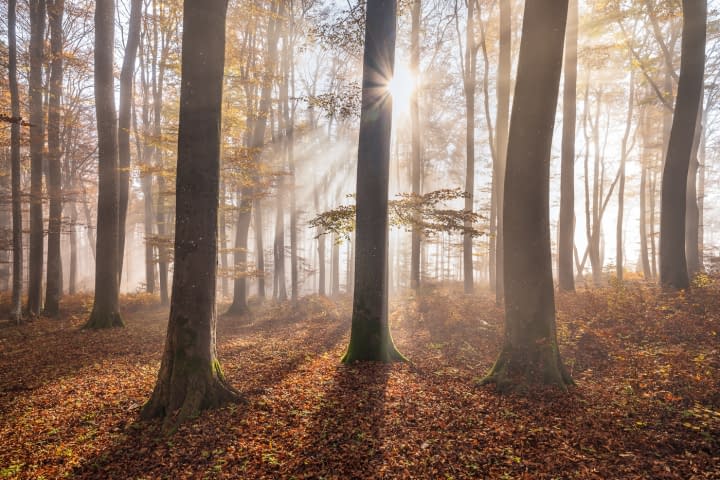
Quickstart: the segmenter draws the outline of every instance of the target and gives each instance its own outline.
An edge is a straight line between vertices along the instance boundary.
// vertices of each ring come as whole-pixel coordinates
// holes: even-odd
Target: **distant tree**
[[[12,215],[13,227],[12,234],[13,256],[13,275],[11,315],[18,324],[22,319],[22,309],[23,259],[21,179],[20,142],[20,122],[12,122],[11,127],[11,180],[12,202]],[[11,115],[15,118],[20,118],[20,106],[17,76],[17,40],[16,29],[17,25],[16,0],[8,0],[8,47],[9,63],[8,67],[9,79],[9,86],[11,105]]]
[[[563,45],[568,9],[568,0],[549,2],[526,2],[523,22],[516,87],[511,115],[504,197],[504,247],[506,252],[513,252],[504,259],[505,283],[505,341],[496,363],[482,382],[496,384],[499,389],[510,389],[522,384],[540,382],[564,387],[572,381],[562,363],[557,342],[549,222],[549,169],[553,129],[557,103],[563,52]]]
[[[390,139],[392,124],[392,99],[387,88],[394,72],[397,4],[395,0],[368,0],[367,5],[363,67],[362,100],[358,152],[355,272],[353,310],[350,341],[342,362],[349,363],[355,361],[374,361],[391,362],[405,359],[395,347],[389,329],[387,305],[388,182],[389,174]]]
[[[707,2],[703,0],[683,0],[683,21],[681,51],[681,64],[676,103],[662,181],[660,251],[660,281],[664,288],[683,289],[689,287],[689,280],[685,249],[685,231],[687,182],[690,159],[692,153],[694,133],[699,109],[701,104],[704,75],[707,11]]]
[[[33,315],[39,315],[41,306],[42,297],[43,249],[44,251],[42,180],[43,174],[44,127],[43,98],[43,71],[46,5],[45,0],[30,0],[30,66],[29,79],[30,101],[30,146],[31,168],[30,217],[30,237],[28,295],[28,314]]]
[[[47,181],[49,196],[49,211],[46,294],[45,298],[44,313],[50,316],[58,316],[60,299],[62,292],[61,232],[62,222],[62,176],[61,153],[61,102],[63,82],[63,30],[64,0],[48,0],[47,9],[50,31],[50,51],[51,49],[47,136],[48,144],[47,169]]]
[[[119,312],[118,243],[119,219],[117,125],[116,117],[113,66],[115,0],[98,0],[95,5],[95,100],[98,141],[98,205],[96,247],[95,292],[93,308],[85,328],[106,328],[124,326]]]
[[[227,0],[184,0],[182,62],[176,191],[176,207],[175,262],[172,287],[171,308],[165,347],[157,383],[151,397],[141,411],[144,418],[163,417],[167,428],[196,415],[199,411],[240,399],[238,392],[227,383],[216,355],[216,313],[215,309],[216,287],[221,115]]]
[[[420,92],[419,74],[420,70],[420,39],[422,4],[422,0],[413,0],[411,11],[412,22],[411,33],[411,70],[415,84],[410,98],[411,120],[411,133],[412,137],[411,152],[412,157],[411,168],[411,185],[413,194],[420,195],[422,168],[422,161],[419,102]],[[411,288],[416,289],[420,286],[421,233],[418,227],[413,227],[411,238],[411,276],[410,280]]]
[[[577,0],[570,0],[565,42],[564,65],[563,120],[561,157],[561,189],[560,212],[558,227],[558,276],[560,289],[567,291],[574,291],[573,256],[575,223],[574,206],[575,191],[574,186],[575,141],[576,125],[577,91],[577,52],[578,26],[578,9]]]

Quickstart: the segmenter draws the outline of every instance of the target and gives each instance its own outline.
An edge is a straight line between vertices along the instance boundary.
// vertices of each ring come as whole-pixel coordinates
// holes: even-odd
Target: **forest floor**
[[[502,312],[488,295],[465,296],[448,287],[427,287],[420,298],[406,297],[391,304],[391,321],[395,343],[413,363],[341,365],[339,361],[349,335],[350,300],[304,297],[297,306],[269,304],[244,317],[220,317],[218,324],[219,354],[227,376],[249,402],[205,413],[169,436],[162,435],[159,422],[140,422],[139,411],[156,381],[168,312],[146,296],[123,298],[126,328],[107,331],[81,330],[92,300],[84,295],[65,299],[62,319],[42,318],[18,327],[0,319],[0,478],[115,478],[119,479],[198,478],[278,479],[283,478],[508,478],[720,478],[720,280],[705,279],[700,286],[679,294],[664,294],[649,286],[610,287],[557,295],[560,350],[577,384],[566,393],[550,389],[535,389],[524,394],[498,394],[493,387],[475,385],[492,364],[502,341]]]

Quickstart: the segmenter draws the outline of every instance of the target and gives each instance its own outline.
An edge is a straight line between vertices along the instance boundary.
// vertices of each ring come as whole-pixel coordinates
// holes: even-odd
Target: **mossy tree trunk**
[[[350,342],[342,361],[346,363],[357,361],[377,361],[388,362],[404,359],[396,349],[390,334],[387,311],[387,262],[388,196],[390,137],[392,125],[392,99],[389,94],[388,83],[393,76],[396,29],[396,0],[368,0],[367,7],[365,41],[363,65],[362,99],[358,155],[357,190],[355,284]]]
[[[161,417],[165,419],[165,427],[171,427],[198,414],[200,410],[219,406],[226,402],[238,400],[240,395],[226,382],[216,354],[215,313],[219,188],[220,129],[227,0],[198,1],[186,0],[184,4],[182,65],[176,194],[176,227],[171,307],[167,336],[158,380],[152,395],[142,411],[143,418]]]
[[[707,4],[706,0],[683,0],[683,24],[681,50],[681,65],[677,96],[662,181],[660,248],[660,281],[664,288],[682,289],[689,287],[689,280],[685,249],[685,233],[687,180],[692,151],[694,132],[703,89],[706,35]]]
[[[562,61],[563,43],[568,7],[568,0],[549,2],[526,2],[516,87],[511,117],[504,194],[504,270],[506,319],[505,324],[505,341],[501,352],[493,368],[483,382],[496,384],[501,389],[512,389],[535,383],[543,383],[564,386],[572,382],[563,366],[557,345],[549,225],[549,168],[552,138]]]
[[[94,304],[90,317],[85,325],[86,328],[107,328],[124,326],[118,308],[119,283],[118,274],[118,241],[119,219],[117,131],[113,66],[115,1],[111,0],[100,0],[96,2],[95,19],[95,95],[98,138],[98,206],[96,248],[95,291]]]

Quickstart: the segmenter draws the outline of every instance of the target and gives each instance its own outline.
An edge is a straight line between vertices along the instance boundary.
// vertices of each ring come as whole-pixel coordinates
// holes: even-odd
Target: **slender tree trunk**
[[[119,285],[118,266],[118,240],[119,222],[117,127],[114,94],[113,59],[115,2],[111,0],[97,0],[95,12],[95,96],[98,139],[99,174],[97,235],[94,304],[91,314],[86,324],[86,328],[105,328],[123,326],[118,306]]]
[[[539,382],[564,386],[573,382],[562,363],[557,345],[549,220],[549,169],[553,129],[562,63],[563,42],[567,17],[568,1],[553,2],[526,2],[525,7],[516,86],[511,119],[505,183],[504,224],[505,229],[504,248],[514,254],[505,256],[505,343],[494,366],[482,383],[494,382],[500,389],[514,388],[519,384]]]
[[[77,242],[78,244],[77,227],[78,215],[76,202],[72,200],[70,207],[71,232],[70,235],[70,256],[68,293],[73,296],[77,291],[77,280],[78,258],[78,249]]]
[[[275,233],[274,252],[275,256],[274,261],[274,277],[277,281],[277,299],[280,301],[287,301],[287,292],[285,274],[285,241],[283,204],[283,198],[281,192],[283,189],[281,185],[278,195],[278,202],[276,212],[276,220]]]
[[[388,95],[387,86],[393,75],[395,50],[397,4],[395,0],[368,0],[367,7],[363,67],[362,97],[358,154],[357,188],[355,284],[350,342],[342,361],[346,363],[357,361],[381,361],[386,362],[404,359],[396,349],[390,334],[387,308],[388,266],[388,198],[390,139],[392,123],[392,97]]]
[[[252,203],[251,193],[249,188],[244,188],[241,193],[242,196],[239,205],[238,221],[236,228],[235,248],[234,257],[234,284],[233,301],[227,312],[228,315],[237,315],[245,313],[248,309],[247,300],[247,280],[248,234],[252,216]]]
[[[626,126],[621,146],[620,169],[620,173],[618,189],[618,209],[616,231],[616,274],[619,282],[623,281],[624,266],[623,251],[623,232],[624,202],[627,158],[629,154],[629,143],[631,131],[635,100],[635,78],[631,68],[630,82],[628,93],[628,106],[627,111]]]
[[[339,245],[337,236],[333,235],[332,241],[331,260],[332,264],[331,289],[331,295],[336,296],[340,294],[339,271],[340,266],[339,255]]]
[[[497,145],[496,166],[493,176],[497,179],[496,213],[497,212],[496,242],[495,255],[496,301],[499,305],[504,299],[504,281],[503,216],[504,185],[508,140],[511,76],[512,30],[511,9],[512,5],[510,0],[499,0],[500,18],[499,57],[497,84],[497,103],[496,138]]]
[[[229,293],[228,288],[228,278],[227,274],[228,270],[227,241],[227,226],[225,209],[227,204],[226,199],[226,186],[224,182],[221,182],[219,215],[219,244],[220,264],[222,269],[221,288],[222,298],[227,297]]]
[[[706,158],[706,137],[704,125],[706,124],[706,109],[704,109],[703,120],[703,126],[699,148],[698,159],[699,163],[698,184],[697,200],[698,206],[698,248],[699,270],[704,272],[704,209],[705,187],[705,174],[706,170],[705,166]]]
[[[685,250],[685,224],[688,169],[692,148],[694,128],[689,126],[696,123],[702,95],[705,57],[707,7],[706,0],[683,0],[683,27],[681,51],[681,66],[677,97],[666,161],[663,173],[662,190],[660,254],[660,279],[663,287],[671,289],[683,289],[689,287],[689,281]]]
[[[422,5],[422,0],[413,0],[412,7],[411,51],[410,68],[414,81],[413,89],[410,97],[411,131],[412,138],[411,147],[411,187],[413,195],[420,195],[422,168],[421,138],[419,108],[420,86],[419,78],[420,70],[420,36]],[[420,267],[421,232],[419,225],[413,225],[411,239],[411,264],[410,283],[412,289],[417,289],[420,285],[421,272]],[[420,218],[415,218],[416,224]]]
[[[570,0],[565,43],[564,68],[563,117],[561,167],[561,190],[560,213],[558,227],[558,269],[559,289],[567,291],[574,291],[573,256],[575,218],[574,213],[575,188],[574,184],[575,144],[577,97],[577,58],[578,20],[578,7],[577,0]]]
[[[699,168],[698,154],[701,140],[703,127],[702,120],[703,115],[702,108],[703,102],[701,101],[694,133],[692,151],[689,166],[687,185],[687,205],[685,231],[685,243],[688,271],[691,280],[701,271],[699,231],[699,215],[697,183]]]
[[[647,281],[652,280],[652,273],[648,256],[647,219],[647,209],[646,205],[647,193],[647,176],[648,169],[645,163],[645,155],[644,153],[641,165],[640,198],[640,252],[643,275],[643,278]]]
[[[657,172],[651,170],[650,175],[650,230],[649,234],[650,238],[651,262],[652,276],[653,280],[657,280],[658,276],[657,269],[657,258],[656,235],[656,212],[657,190]]]
[[[28,300],[27,308],[29,315],[39,315],[42,301],[42,283],[44,242],[43,237],[43,205],[42,192],[44,133],[43,96],[43,83],[42,74],[44,51],[46,3],[44,0],[30,0],[30,25],[31,29],[30,46],[30,71],[29,76],[30,118],[31,191],[30,200],[30,222]]]
[[[13,272],[12,295],[11,315],[16,323],[20,323],[22,319],[23,254],[22,202],[21,191],[20,127],[20,123],[16,121],[11,124],[11,178],[12,200],[12,215],[13,227],[12,234],[13,256]],[[8,69],[11,106],[11,114],[16,119],[20,119],[20,105],[17,76],[17,40],[16,29],[17,23],[16,0],[8,0],[8,44],[9,64]]]
[[[182,67],[176,199],[176,227],[172,303],[164,352],[157,383],[150,399],[141,411],[144,418],[163,417],[167,428],[193,417],[202,409],[213,408],[229,401],[239,401],[239,394],[225,379],[216,351],[215,329],[216,325],[215,292],[217,261],[217,226],[219,177],[220,129],[227,0],[210,0],[203,2],[186,0],[184,9]]]
[[[47,10],[49,19],[51,56],[49,91],[47,135],[48,139],[47,173],[47,182],[49,198],[48,250],[47,255],[47,275],[44,313],[49,316],[55,316],[59,315],[60,298],[62,294],[62,268],[61,245],[62,205],[62,179],[60,133],[62,84],[63,84],[63,35],[62,26],[64,10],[64,0],[50,0],[47,5]]]
[[[257,197],[254,201],[253,211],[254,215],[255,247],[256,258],[258,298],[262,300],[266,299],[265,282],[265,270],[264,253],[263,230],[263,225],[261,203],[261,199]]]
[[[474,200],[475,115],[476,66],[477,48],[474,30],[474,15],[475,1],[467,2],[468,7],[466,31],[466,41],[464,67],[465,71],[464,86],[466,113],[466,137],[465,210],[472,211]],[[463,235],[463,256],[464,290],[467,295],[473,292],[473,266],[472,235]],[[471,222],[465,221],[465,228],[472,228]]]
[[[119,178],[119,216],[118,243],[118,277],[121,278],[122,274],[125,246],[126,222],[129,198],[131,153],[130,151],[131,106],[133,98],[133,82],[138,46],[140,38],[142,4],[142,0],[131,0],[129,27],[120,79],[119,119],[118,124]]]

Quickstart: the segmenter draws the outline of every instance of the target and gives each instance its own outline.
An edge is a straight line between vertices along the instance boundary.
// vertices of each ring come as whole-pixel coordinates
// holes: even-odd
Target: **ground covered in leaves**
[[[669,295],[645,286],[611,287],[558,296],[560,350],[578,385],[566,393],[544,389],[508,395],[475,384],[495,360],[502,338],[502,312],[488,296],[464,296],[447,287],[426,288],[421,297],[394,301],[391,318],[396,345],[413,363],[389,365],[371,364],[344,366],[338,362],[349,335],[349,301],[306,297],[296,307],[289,304],[258,307],[252,316],[219,318],[219,354],[228,378],[249,401],[207,413],[181,427],[174,436],[162,435],[159,422],[140,422],[138,412],[155,383],[168,312],[145,297],[124,298],[126,329],[87,331],[79,328],[87,316],[90,298],[76,297],[65,300],[65,316],[58,320],[40,319],[19,327],[0,319],[0,478],[245,478],[249,479],[304,478],[720,478],[720,281],[707,279],[687,293]]]

